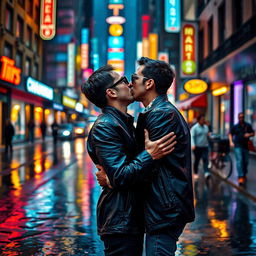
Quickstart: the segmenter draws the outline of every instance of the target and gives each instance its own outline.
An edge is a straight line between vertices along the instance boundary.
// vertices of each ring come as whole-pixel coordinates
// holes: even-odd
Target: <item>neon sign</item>
[[[83,28],[82,30],[81,37],[81,68],[83,69],[87,69],[89,64],[89,46],[88,42],[89,34],[89,30],[87,28]]]
[[[40,37],[44,40],[50,40],[55,36],[56,30],[56,0],[42,0],[41,3],[40,22]]]
[[[108,9],[112,11],[113,15],[113,16],[108,17],[106,20],[107,23],[110,24],[109,29],[108,48],[108,64],[113,65],[116,71],[121,73],[122,75],[124,71],[124,45],[123,28],[122,24],[126,21],[124,17],[120,16],[120,10],[124,10],[124,5],[122,0],[109,0]]]
[[[15,61],[5,56],[2,56],[0,60],[2,63],[0,75],[0,79],[16,85],[19,85],[21,80],[21,69],[14,66]]]
[[[196,24],[190,23],[184,23],[182,26],[182,30],[181,37],[182,35],[181,42],[181,77],[193,77],[197,76],[197,44],[196,46],[197,38],[197,29]]]
[[[208,88],[208,86],[206,82],[200,79],[192,79],[188,81],[184,84],[184,90],[189,93],[192,94],[200,94],[205,92]]]
[[[53,88],[50,87],[30,77],[28,77],[26,85],[27,90],[31,93],[47,99],[49,100],[53,100],[54,92]]]
[[[75,44],[73,43],[69,43],[67,49],[68,53],[68,57],[67,74],[67,82],[68,86],[73,87],[74,87],[75,83]]]
[[[180,31],[180,27],[181,19],[180,14],[181,10],[180,5],[181,0],[165,0],[165,28],[166,32],[172,33],[174,32],[178,32]]]

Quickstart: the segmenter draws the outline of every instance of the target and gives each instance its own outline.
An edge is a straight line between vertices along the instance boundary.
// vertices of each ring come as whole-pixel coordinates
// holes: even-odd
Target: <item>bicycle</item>
[[[230,151],[229,140],[227,139],[219,138],[221,137],[217,135],[210,137],[210,149],[211,147],[210,156],[209,167],[213,172],[217,173],[220,177],[224,179],[228,179],[231,175],[233,170],[233,165],[232,160],[230,155]]]

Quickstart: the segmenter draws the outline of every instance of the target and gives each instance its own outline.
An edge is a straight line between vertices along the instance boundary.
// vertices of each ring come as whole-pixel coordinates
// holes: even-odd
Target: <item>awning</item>
[[[188,99],[179,103],[177,103],[177,108],[179,109],[186,110],[190,108],[195,108],[197,107],[202,108],[207,107],[207,96],[206,94],[202,94]]]

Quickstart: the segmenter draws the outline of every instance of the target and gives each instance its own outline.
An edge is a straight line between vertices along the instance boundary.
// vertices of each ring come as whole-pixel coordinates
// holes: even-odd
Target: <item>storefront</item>
[[[201,74],[202,77],[206,77],[211,83],[211,90],[209,93],[211,98],[209,103],[209,111],[214,131],[214,132],[219,133],[224,136],[227,136],[232,126],[238,122],[238,115],[240,112],[244,112],[246,121],[252,125],[254,130],[256,130],[256,55],[256,45],[255,43],[238,53],[232,55],[223,62],[208,69]],[[254,136],[254,144],[256,147],[256,136]]]

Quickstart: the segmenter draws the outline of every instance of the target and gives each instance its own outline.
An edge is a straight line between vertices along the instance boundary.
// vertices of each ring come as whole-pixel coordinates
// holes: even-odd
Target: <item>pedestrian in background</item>
[[[57,142],[57,139],[59,127],[58,122],[57,124],[56,119],[53,124],[51,126],[52,130],[52,134],[54,143],[55,146]]]
[[[6,122],[5,129],[5,152],[7,155],[10,147],[10,153],[14,152],[13,151],[12,144],[12,140],[15,133],[15,130],[9,118]]]
[[[198,177],[198,166],[201,159],[203,160],[203,166],[205,178],[209,178],[210,174],[208,168],[208,154],[209,142],[208,138],[209,134],[209,128],[206,124],[205,121],[205,117],[202,113],[201,115],[199,115],[197,119],[197,123],[191,128],[191,145],[194,155],[194,166],[193,164],[194,170],[194,178],[197,179]]]
[[[47,127],[46,123],[43,121],[42,121],[40,125],[41,132],[42,136],[42,140],[45,141],[45,139]]]
[[[34,141],[34,132],[35,124],[33,120],[31,119],[28,124],[29,139],[29,140],[32,144]]]
[[[230,146],[235,148],[234,149],[238,174],[238,181],[239,185],[243,185],[246,181],[246,177],[248,170],[249,152],[248,148],[249,138],[254,136],[255,133],[250,124],[244,121],[244,112],[243,114],[242,112],[238,114],[238,123],[231,128],[229,135]]]

